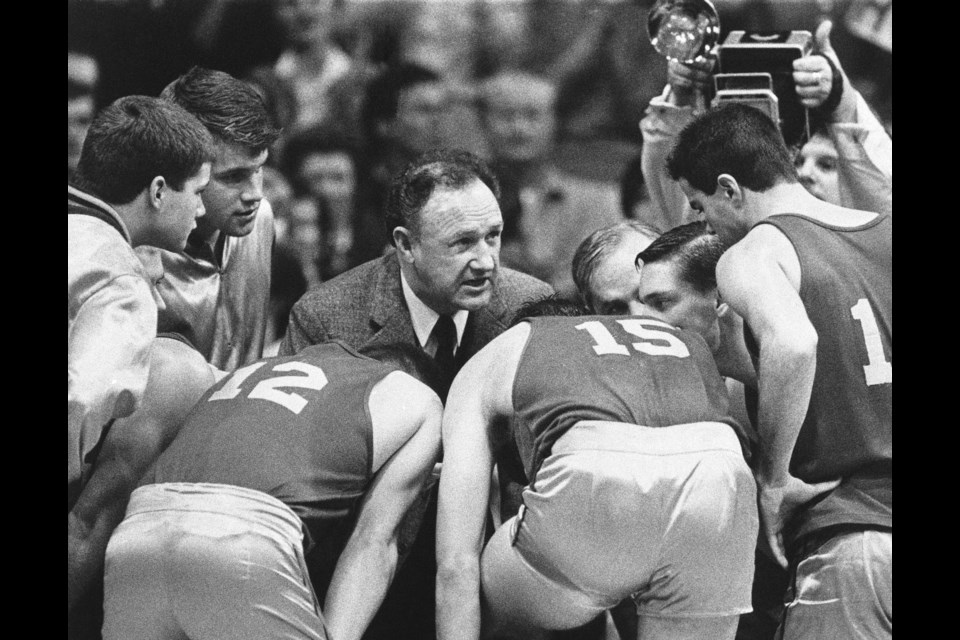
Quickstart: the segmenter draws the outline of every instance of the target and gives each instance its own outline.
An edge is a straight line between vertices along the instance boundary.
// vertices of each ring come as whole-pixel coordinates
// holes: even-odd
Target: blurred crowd
[[[96,109],[125,94],[156,95],[170,80],[196,64],[221,70],[250,82],[265,99],[272,118],[283,129],[264,169],[264,192],[274,209],[278,249],[274,254],[274,314],[269,342],[279,341],[290,305],[307,289],[382,253],[391,244],[382,222],[383,199],[391,177],[417,154],[434,147],[463,148],[493,163],[502,186],[503,264],[543,279],[564,295],[575,292],[569,269],[577,242],[594,230],[623,219],[643,219],[647,198],[639,161],[642,138],[637,124],[666,81],[666,67],[649,42],[645,23],[651,0],[72,0],[68,4],[68,173],[76,164],[84,131]],[[732,31],[812,30],[822,18],[834,19],[832,42],[851,81],[892,134],[891,67],[890,3],[847,0],[716,0],[723,36]]]

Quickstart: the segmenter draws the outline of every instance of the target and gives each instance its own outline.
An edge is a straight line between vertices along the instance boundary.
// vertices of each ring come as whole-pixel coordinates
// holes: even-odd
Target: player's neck
[[[834,207],[818,199],[807,191],[800,183],[782,183],[762,192],[751,192],[752,216],[756,222],[772,215],[787,213],[816,216],[825,207]]]
[[[807,216],[829,224],[840,226],[857,226],[868,223],[875,218],[877,214],[847,208],[821,200],[810,193],[799,183],[783,183],[764,192],[751,194],[757,197],[752,208],[754,214],[755,222],[779,214],[797,214]]]

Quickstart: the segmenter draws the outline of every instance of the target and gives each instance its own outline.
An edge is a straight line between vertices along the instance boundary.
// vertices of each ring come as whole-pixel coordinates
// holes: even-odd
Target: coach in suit
[[[293,307],[280,355],[293,354],[306,346],[337,338],[362,351],[394,343],[416,344],[447,367],[447,385],[462,363],[507,328],[515,311],[525,301],[552,292],[548,284],[525,274],[499,267],[500,236],[503,224],[498,202],[499,186],[495,176],[483,162],[468,152],[442,150],[427,152],[406,167],[393,181],[385,209],[386,225],[396,250],[359,266],[306,293]],[[451,319],[456,330],[453,364],[444,361],[450,356],[438,347],[446,341]]]
[[[499,185],[492,171],[478,158],[464,151],[437,150],[425,153],[411,163],[392,181],[385,209],[386,228],[395,249],[384,256],[361,265],[307,292],[293,307],[280,355],[292,354],[309,345],[337,338],[363,352],[398,343],[415,345],[434,358],[441,372],[437,392],[443,399],[455,374],[465,361],[508,327],[515,311],[524,301],[551,293],[549,285],[531,276],[499,267],[500,237],[504,226],[499,204]],[[436,487],[416,509],[423,513],[420,530],[379,611],[365,635],[365,640],[395,637],[400,628],[405,639],[429,640],[435,637],[434,622]],[[410,513],[414,531],[417,514]]]

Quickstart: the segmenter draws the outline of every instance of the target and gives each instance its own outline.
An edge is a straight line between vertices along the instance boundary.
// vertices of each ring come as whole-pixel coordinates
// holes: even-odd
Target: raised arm
[[[523,323],[503,333],[467,362],[451,385],[443,420],[444,463],[439,486],[437,533],[437,640],[478,640],[480,633],[480,558],[484,541],[485,516],[489,499],[494,445],[492,430],[503,425],[503,420],[512,413],[512,387],[518,359],[529,334],[529,325]]]
[[[816,30],[814,53],[794,61],[793,76],[797,92],[803,105],[811,109],[819,109],[827,123],[826,130],[838,152],[838,185],[841,205],[850,208],[892,214],[892,140],[860,94],[846,76],[830,41],[831,21],[823,21]]]
[[[323,610],[331,638],[339,640],[359,640],[381,604],[394,575],[397,564],[397,538],[402,519],[418,495],[439,456],[442,407],[438,396],[426,386],[405,373],[395,372],[382,379],[371,392],[370,408],[373,425],[374,459],[375,477],[362,502],[356,525],[334,571]]]
[[[645,116],[640,122],[643,144],[641,155],[641,166],[646,186],[657,211],[657,219],[641,220],[663,232],[695,219],[695,215],[677,182],[670,177],[666,170],[666,161],[680,131],[697,115],[696,96],[707,88],[711,81],[713,60],[689,65],[668,61],[668,83],[662,95],[651,99]]]
[[[742,316],[759,343],[758,387],[759,397],[757,428],[760,442],[757,480],[760,493],[760,511],[764,532],[778,562],[786,567],[786,557],[781,533],[784,525],[797,508],[817,495],[836,486],[837,481],[810,485],[790,475],[789,465],[798,436],[808,410],[814,380],[818,336],[807,315],[799,294],[800,278],[799,260],[789,240],[773,226],[761,224],[724,254],[717,266],[718,287],[724,299]]]

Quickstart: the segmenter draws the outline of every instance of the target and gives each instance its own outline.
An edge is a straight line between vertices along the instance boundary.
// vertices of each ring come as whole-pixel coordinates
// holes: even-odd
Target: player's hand
[[[688,105],[692,103],[694,95],[698,93],[706,93],[712,83],[712,71],[716,61],[712,58],[703,61],[687,64],[677,62],[672,60],[668,61],[668,82],[679,104]]]
[[[785,569],[788,565],[782,531],[784,526],[800,507],[822,494],[832,490],[840,484],[841,480],[828,481],[814,484],[808,484],[798,478],[788,475],[783,482],[769,483],[758,477],[758,497],[760,518],[765,540],[773,554],[774,559]]]

